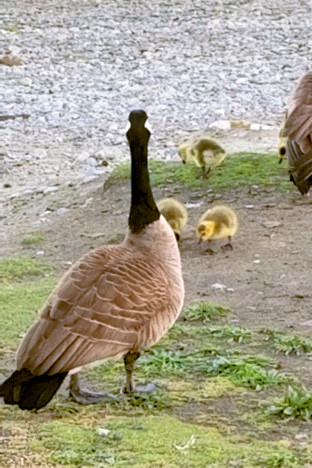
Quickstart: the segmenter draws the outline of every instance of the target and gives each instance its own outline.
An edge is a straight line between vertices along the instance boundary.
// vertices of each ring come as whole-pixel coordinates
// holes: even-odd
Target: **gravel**
[[[311,2],[296,0],[191,0],[113,0],[48,0],[0,0],[2,15],[0,22],[0,54],[10,48],[23,58],[23,65],[10,67],[0,64],[0,92],[2,97],[0,115],[0,168],[3,172],[2,194],[15,194],[26,190],[35,191],[37,186],[50,187],[65,184],[87,183],[108,173],[115,163],[129,157],[124,131],[129,111],[138,107],[147,110],[154,131],[150,146],[150,155],[166,159],[175,157],[177,144],[195,132],[206,131],[215,120],[240,119],[272,125],[278,125],[295,82],[311,63]]]

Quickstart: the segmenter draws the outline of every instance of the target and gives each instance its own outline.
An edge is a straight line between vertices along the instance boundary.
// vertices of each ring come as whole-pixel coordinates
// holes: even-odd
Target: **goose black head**
[[[135,142],[136,146],[140,142],[143,146],[147,146],[151,133],[151,131],[147,121],[148,118],[146,112],[143,110],[132,110],[129,115],[129,122],[126,135],[130,146]]]

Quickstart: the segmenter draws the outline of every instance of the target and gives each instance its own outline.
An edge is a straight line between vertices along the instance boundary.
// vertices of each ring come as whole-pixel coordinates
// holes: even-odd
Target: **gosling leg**
[[[234,250],[233,249],[233,247],[231,241],[231,236],[228,236],[228,243],[226,244],[221,247],[222,251]]]
[[[152,382],[146,385],[141,385],[135,386],[134,383],[133,374],[136,360],[139,358],[140,354],[139,352],[128,352],[124,358],[124,361],[126,373],[126,383],[123,389],[123,393],[129,394],[138,393],[149,393],[155,390],[155,386]]]
[[[70,399],[75,402],[81,404],[92,404],[102,402],[115,401],[118,399],[112,395],[105,393],[101,393],[88,391],[80,389],[79,377],[77,373],[70,376],[69,393]]]

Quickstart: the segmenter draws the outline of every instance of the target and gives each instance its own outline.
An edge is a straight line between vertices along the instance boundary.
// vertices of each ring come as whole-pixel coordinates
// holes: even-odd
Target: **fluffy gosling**
[[[157,204],[158,209],[165,218],[171,227],[173,231],[178,242],[179,242],[181,237],[181,233],[187,222],[188,217],[186,207],[181,203],[173,198],[166,198],[158,201]]]
[[[221,205],[219,205],[209,208],[200,218],[196,230],[197,237],[199,238],[199,242],[205,240],[209,242],[212,240],[228,238],[228,243],[222,247],[223,250],[232,249],[231,238],[236,234],[238,227],[237,215],[233,209],[229,207]],[[215,253],[211,249],[207,249],[212,253]]]
[[[202,173],[204,178],[206,178],[210,172],[212,168],[216,167],[222,163],[226,156],[226,152],[214,139],[204,137],[194,142],[185,143],[181,144],[178,149],[178,152],[183,164],[184,164],[190,161],[194,161],[196,165],[202,169]]]

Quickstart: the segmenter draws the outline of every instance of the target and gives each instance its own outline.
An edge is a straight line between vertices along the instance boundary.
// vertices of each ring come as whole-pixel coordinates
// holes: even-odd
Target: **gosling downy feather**
[[[158,201],[157,206],[160,212],[165,218],[171,227],[176,237],[177,241],[180,241],[181,233],[187,222],[188,217],[186,207],[181,203],[173,198],[166,198]]]
[[[124,358],[126,373],[125,391],[133,393],[134,387],[132,376],[135,360],[139,357],[141,350],[149,347],[158,341],[174,323],[180,313],[184,298],[184,288],[179,250],[174,234],[165,219],[160,214],[154,201],[149,181],[147,158],[147,149],[150,133],[146,126],[147,115],[143,110],[130,112],[129,120],[131,125],[127,133],[132,162],[131,169],[132,194],[128,229],[124,241],[119,245],[104,246],[91,251],[78,260],[64,276],[42,309],[38,319],[23,339],[17,354],[17,370],[0,387],[0,394],[6,403],[17,404],[23,409],[41,408],[49,402],[68,373],[75,373],[85,366],[111,358]]]
[[[196,233],[199,241],[204,240],[210,241],[216,239],[228,238],[230,247],[231,245],[231,237],[235,235],[237,231],[238,227],[237,215],[233,209],[227,206],[217,205],[212,208],[208,209],[200,218],[197,226]]]
[[[217,166],[222,163],[226,156],[226,151],[214,140],[210,138],[201,138],[193,143],[185,143],[180,145],[178,151],[182,161],[184,163],[191,161],[194,161],[196,165],[202,169],[203,175],[205,177],[207,176],[212,168]]]
[[[290,104],[288,108],[284,129],[284,134],[287,138],[286,153],[288,158],[290,178],[302,194],[306,194],[312,184],[312,71],[309,71],[299,80]]]

